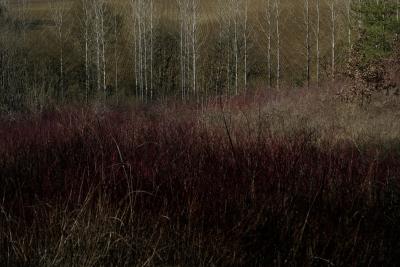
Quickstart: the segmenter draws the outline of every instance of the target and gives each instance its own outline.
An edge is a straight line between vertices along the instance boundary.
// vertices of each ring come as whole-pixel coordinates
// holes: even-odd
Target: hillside
[[[400,10],[399,0],[301,0],[128,0],[0,1],[0,266],[205,266],[300,266],[400,266]]]

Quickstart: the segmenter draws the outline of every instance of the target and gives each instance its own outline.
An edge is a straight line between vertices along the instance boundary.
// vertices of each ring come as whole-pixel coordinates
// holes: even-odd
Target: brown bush
[[[395,95],[398,95],[400,83],[400,46],[398,41],[393,52],[389,58],[374,60],[366,62],[363,58],[356,46],[353,50],[346,66],[345,77],[347,77],[347,83],[342,87],[338,93],[339,99],[345,102],[356,102],[360,101],[362,104],[371,102],[372,93],[386,93],[389,97],[391,89],[396,89]]]

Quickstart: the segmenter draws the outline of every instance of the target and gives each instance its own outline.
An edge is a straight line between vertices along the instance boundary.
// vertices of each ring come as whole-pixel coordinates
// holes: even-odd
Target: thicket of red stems
[[[256,133],[247,131],[246,126],[233,128],[220,110],[217,118],[219,122],[210,127],[196,116],[194,111],[165,111],[160,109],[149,112],[112,111],[99,115],[87,110],[67,110],[13,121],[3,120],[0,124],[0,189],[1,261],[14,265],[35,265],[43,261],[43,251],[55,257],[57,240],[64,236],[70,236],[57,256],[63,264],[73,263],[76,255],[85,250],[85,245],[76,244],[76,237],[72,237],[73,223],[63,223],[64,216],[86,221],[92,226],[105,221],[98,216],[111,213],[116,219],[108,225],[124,242],[115,242],[96,260],[98,265],[125,265],[134,264],[196,266],[327,266],[378,266],[395,264],[399,259],[396,253],[399,243],[399,191],[397,186],[400,170],[398,147],[390,147],[385,150],[365,147],[361,150],[350,143],[322,144],[314,142],[316,133],[306,129],[283,136],[272,136],[266,128]],[[78,218],[77,213],[84,208],[97,218],[93,221],[89,215]],[[91,235],[103,234],[96,229]]]

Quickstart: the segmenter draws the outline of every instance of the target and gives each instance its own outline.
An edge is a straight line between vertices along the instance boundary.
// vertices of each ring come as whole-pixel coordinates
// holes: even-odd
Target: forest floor
[[[369,105],[345,104],[332,99],[332,95],[302,90],[234,98],[228,102],[216,100],[214,104],[200,108],[190,105],[159,105],[130,108],[87,108],[67,107],[30,115],[0,118],[0,262],[8,266],[396,266],[400,261],[400,119],[400,99],[377,97]]]

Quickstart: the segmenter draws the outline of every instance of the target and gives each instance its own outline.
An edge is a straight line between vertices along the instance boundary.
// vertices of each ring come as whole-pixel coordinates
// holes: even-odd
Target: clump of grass
[[[279,126],[274,114],[281,114],[281,119],[293,120],[295,112],[310,120],[308,108],[295,101],[277,97],[274,102],[256,108],[210,108],[202,115],[195,115],[190,108],[185,108],[126,111],[107,111],[100,115],[88,110],[68,109],[10,122],[5,120],[0,122],[0,261],[10,266],[222,266],[376,266],[397,264],[399,259],[393,254],[398,246],[398,176],[400,172],[399,155],[396,150],[386,149],[384,157],[380,156],[382,146],[364,146],[362,150],[352,142],[341,139],[330,142],[319,142],[327,139],[316,122],[304,123],[288,130],[290,125]],[[285,114],[279,101],[289,101],[285,108],[293,111]]]

